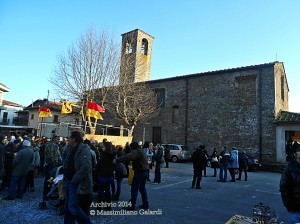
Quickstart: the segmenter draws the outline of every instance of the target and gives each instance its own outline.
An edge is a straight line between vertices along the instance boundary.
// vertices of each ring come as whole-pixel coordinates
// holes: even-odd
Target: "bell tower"
[[[124,83],[132,82],[130,83],[149,81],[150,79],[150,72],[152,52],[152,45],[154,38],[150,35],[139,29],[136,29],[129,32],[122,34],[121,64],[120,71],[120,84],[126,82]]]

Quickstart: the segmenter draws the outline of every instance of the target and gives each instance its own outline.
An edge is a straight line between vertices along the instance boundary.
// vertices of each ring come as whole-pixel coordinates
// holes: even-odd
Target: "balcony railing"
[[[13,124],[19,126],[27,126],[28,124],[28,118],[24,118],[14,117],[13,120]]]

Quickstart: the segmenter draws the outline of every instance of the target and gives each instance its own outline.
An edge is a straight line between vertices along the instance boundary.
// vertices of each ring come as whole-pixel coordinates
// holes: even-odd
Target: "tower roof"
[[[155,38],[151,35],[139,29],[137,29],[121,34],[121,36],[126,35],[133,32],[138,32],[138,31],[143,33],[149,36],[154,39]]]

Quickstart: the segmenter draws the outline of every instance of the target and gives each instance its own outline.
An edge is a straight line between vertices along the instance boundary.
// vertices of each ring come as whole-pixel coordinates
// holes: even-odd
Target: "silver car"
[[[190,160],[193,152],[189,147],[185,145],[173,144],[163,144],[161,145],[165,148],[163,149],[169,149],[170,151],[170,158],[169,158],[171,161],[176,163],[177,162],[186,160]]]

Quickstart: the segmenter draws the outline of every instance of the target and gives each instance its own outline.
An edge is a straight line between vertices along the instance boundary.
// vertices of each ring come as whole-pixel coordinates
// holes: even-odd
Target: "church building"
[[[184,144],[194,148],[203,143],[210,153],[215,147],[220,153],[221,147],[225,146],[229,149],[234,147],[243,150],[259,159],[265,163],[285,163],[286,155],[285,148],[287,140],[295,140],[300,142],[300,114],[288,112],[288,83],[283,62],[276,61],[269,63],[186,75],[156,80],[150,80],[150,71],[153,37],[142,31],[137,29],[122,35],[122,48],[134,55],[138,64],[141,60],[147,65],[144,73],[132,71],[133,76],[132,81],[137,82],[141,81],[149,83],[151,87],[158,95],[161,102],[159,115],[145,123],[139,123],[134,130],[133,136],[135,140],[140,140],[165,143]]]

